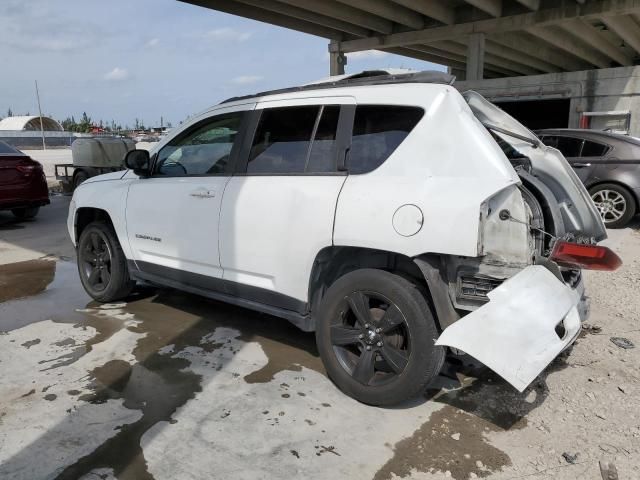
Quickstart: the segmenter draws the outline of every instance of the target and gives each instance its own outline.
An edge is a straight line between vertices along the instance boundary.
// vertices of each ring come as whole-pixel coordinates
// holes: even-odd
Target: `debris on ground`
[[[566,462],[570,464],[575,464],[579,455],[579,453],[574,453],[574,454],[567,452],[563,452],[562,455]]]
[[[620,348],[625,349],[631,349],[635,348],[635,347],[634,343],[630,340],[626,338],[622,337],[611,337],[610,339],[612,343],[613,343]]]
[[[598,325],[593,325],[589,323],[584,323],[582,326],[582,330],[587,333],[596,335],[601,333],[602,331],[602,327]]]
[[[600,461],[599,463],[601,475],[603,480],[619,480],[618,472],[614,464],[609,462],[604,461]]]

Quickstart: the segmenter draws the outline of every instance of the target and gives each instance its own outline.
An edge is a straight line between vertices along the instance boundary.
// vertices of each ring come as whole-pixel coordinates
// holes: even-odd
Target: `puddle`
[[[56,262],[52,259],[38,259],[5,265],[0,265],[0,303],[10,300],[32,296],[37,294],[43,292],[46,288],[54,279],[56,268]]]
[[[86,315],[75,310],[83,309],[93,301],[84,291],[79,280],[76,266],[73,262],[57,261],[49,257],[45,258],[0,266],[0,330],[7,331],[23,327],[29,324],[50,319],[59,322],[71,323],[80,322],[86,319]]]
[[[142,335],[132,352],[136,362],[132,365],[122,360],[111,360],[90,372],[92,393],[80,395],[78,401],[96,404],[112,399],[124,399],[124,407],[143,411],[140,420],[122,427],[115,436],[106,441],[98,448],[61,472],[58,478],[78,478],[96,468],[112,468],[118,478],[150,479],[140,444],[141,436],[156,423],[171,420],[171,415],[201,390],[201,377],[189,370],[190,361],[166,353],[197,347],[209,352],[226,346],[222,344],[201,341],[219,327],[229,327],[241,332],[239,340],[259,343],[269,361],[262,369],[245,376],[246,383],[267,383],[279,372],[285,370],[301,371],[302,366],[324,373],[315,345],[314,334],[304,333],[283,320],[171,290],[144,289],[127,304],[100,306],[87,296],[80,283],[75,263],[41,259],[3,266],[0,273],[1,296],[0,305],[0,330],[8,331],[46,320],[62,323],[71,323],[82,329],[92,327],[97,332],[89,340],[76,345],[72,338],[59,340],[60,346],[72,347],[63,357],[48,360],[43,369],[54,369],[72,364],[123,328]],[[39,338],[31,338],[22,346],[27,349],[39,344]],[[48,393],[46,400],[54,402],[57,397]],[[69,395],[79,395],[78,390],[69,390]],[[219,370],[222,365],[210,365]]]

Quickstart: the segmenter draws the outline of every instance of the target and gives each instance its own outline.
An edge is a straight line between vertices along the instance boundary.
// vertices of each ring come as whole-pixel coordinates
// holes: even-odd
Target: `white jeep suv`
[[[596,244],[607,236],[604,226],[582,184],[558,151],[544,146],[533,133],[473,91],[460,95],[447,74],[428,72],[401,75],[367,72],[333,81],[228,100],[192,118],[149,151],[135,150],[126,155],[127,170],[90,178],[75,191],[68,217],[69,234],[76,245],[79,274],[87,293],[102,303],[126,298],[137,281],[172,287],[285,318],[306,331],[315,331],[319,352],[331,379],[347,394],[370,405],[391,405],[419,394],[440,369],[448,346],[477,358],[521,391],[564,349],[574,341],[587,313],[580,268],[615,269],[620,262],[613,252]]]

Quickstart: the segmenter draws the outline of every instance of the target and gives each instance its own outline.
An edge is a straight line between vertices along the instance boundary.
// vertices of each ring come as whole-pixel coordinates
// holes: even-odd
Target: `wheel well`
[[[625,184],[619,181],[615,180],[608,180],[604,181],[599,181],[588,186],[587,188],[589,192],[595,187],[606,184],[613,184],[618,186],[628,192],[634,202],[634,213],[638,213],[638,207],[640,203],[640,199],[636,197],[632,189],[631,189]]]
[[[83,230],[91,223],[95,221],[103,221],[113,228],[113,224],[109,215],[106,211],[101,209],[88,207],[81,207],[76,211],[75,226],[75,240],[77,242]]]
[[[383,270],[400,275],[424,289],[428,296],[428,290],[426,282],[419,268],[411,258],[394,252],[355,247],[334,247],[323,248],[316,256],[311,273],[309,287],[309,299],[311,311],[318,306],[327,289],[340,277],[350,272],[364,268],[373,268]]]

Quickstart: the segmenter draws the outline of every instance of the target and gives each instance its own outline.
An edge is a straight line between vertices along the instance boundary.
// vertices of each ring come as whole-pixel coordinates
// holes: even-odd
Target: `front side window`
[[[236,112],[213,117],[201,123],[184,135],[180,135],[170,142],[160,150],[154,171],[154,175],[165,176],[210,175],[224,174],[245,112]]]
[[[422,117],[424,113],[423,109],[416,107],[398,106],[360,105],[356,107],[354,123],[352,142],[348,158],[348,168],[350,173],[365,173],[373,171],[381,165],[396,149],[409,134]]]

